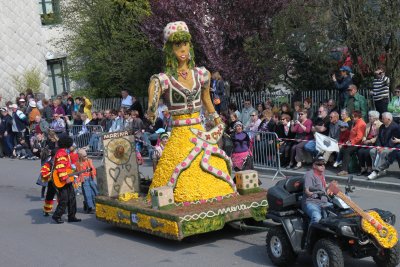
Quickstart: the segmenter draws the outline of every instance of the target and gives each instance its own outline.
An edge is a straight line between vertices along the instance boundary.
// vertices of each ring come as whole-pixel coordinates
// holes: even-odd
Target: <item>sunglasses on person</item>
[[[319,166],[325,166],[325,163],[317,163],[314,165]]]
[[[299,116],[303,116],[305,114],[303,113],[299,113]]]
[[[252,114],[249,116],[256,116],[256,114]]]

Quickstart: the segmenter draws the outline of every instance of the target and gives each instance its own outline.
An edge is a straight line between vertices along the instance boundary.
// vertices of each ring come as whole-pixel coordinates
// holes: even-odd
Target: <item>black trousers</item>
[[[380,118],[382,118],[382,113],[389,111],[387,110],[389,102],[389,99],[381,99],[383,100],[374,101],[375,108],[380,114]]]
[[[343,170],[348,172],[348,168],[350,161],[352,155],[356,153],[357,153],[358,148],[356,147],[344,147],[346,148],[342,148],[341,152],[343,156],[342,164],[342,168]]]
[[[370,155],[370,152],[371,148],[361,148],[357,151],[358,157],[358,158],[360,165],[362,168],[367,167],[372,167],[372,159]]]
[[[72,183],[68,183],[63,187],[59,189],[58,190],[58,198],[59,202],[57,206],[56,210],[53,215],[54,220],[55,219],[60,219],[65,212],[65,211],[68,206],[68,218],[75,218],[76,213],[77,209],[76,198],[74,189]]]
[[[49,181],[48,183],[46,195],[45,200],[48,201],[52,201],[57,192],[57,190],[52,181]]]

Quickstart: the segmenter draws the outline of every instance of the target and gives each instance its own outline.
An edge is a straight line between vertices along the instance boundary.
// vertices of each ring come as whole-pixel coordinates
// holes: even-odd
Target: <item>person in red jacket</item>
[[[340,151],[343,155],[342,171],[341,171],[336,175],[343,176],[347,176],[348,174],[348,166],[352,155],[358,151],[358,147],[354,146],[355,145],[360,145],[362,141],[366,128],[366,124],[364,120],[362,119],[362,115],[361,111],[355,110],[352,115],[353,119],[353,126],[350,131],[350,133],[348,141],[346,141],[345,146],[342,147]]]
[[[58,141],[58,146],[59,148],[55,155],[54,162],[54,172],[57,172],[59,179],[67,184],[58,189],[58,197],[59,201],[56,209],[52,217],[53,220],[58,224],[64,223],[62,216],[65,212],[65,211],[68,206],[68,222],[78,222],[82,220],[75,217],[77,209],[75,192],[72,183],[74,179],[68,176],[68,171],[72,169],[71,159],[69,153],[70,153],[70,149],[73,144],[73,139],[66,135],[61,135]]]

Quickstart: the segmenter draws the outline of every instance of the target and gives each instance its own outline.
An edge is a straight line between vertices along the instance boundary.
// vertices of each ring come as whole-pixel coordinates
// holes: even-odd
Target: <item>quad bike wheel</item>
[[[267,235],[266,240],[267,252],[269,257],[274,264],[278,266],[291,266],[295,261],[298,255],[294,252],[286,233],[281,226],[276,226],[269,229]]]
[[[314,267],[344,267],[344,259],[343,254],[339,246],[334,242],[328,239],[321,239],[316,242],[314,246],[312,255]]]
[[[398,242],[393,248],[389,249],[384,249],[377,255],[373,257],[373,259],[377,265],[377,266],[382,267],[394,267],[399,265],[400,261],[400,243]]]

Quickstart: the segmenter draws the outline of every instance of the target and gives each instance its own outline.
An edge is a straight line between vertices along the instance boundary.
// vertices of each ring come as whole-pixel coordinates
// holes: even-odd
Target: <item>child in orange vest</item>
[[[98,194],[97,184],[95,180],[96,178],[96,170],[91,159],[88,159],[87,154],[85,149],[79,149],[78,152],[79,158],[77,164],[76,162],[77,171],[81,171],[87,169],[92,169],[79,175],[79,180],[82,181],[82,186],[84,198],[85,202],[87,206],[87,213],[93,213],[95,206],[95,198]]]

